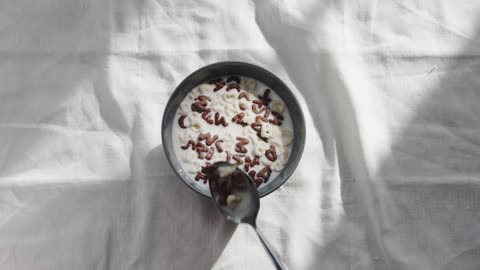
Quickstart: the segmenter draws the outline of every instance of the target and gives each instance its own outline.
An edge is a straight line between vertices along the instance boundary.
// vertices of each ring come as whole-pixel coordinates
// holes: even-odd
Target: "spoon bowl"
[[[213,201],[218,210],[224,214],[227,219],[235,223],[254,223],[258,214],[260,206],[259,194],[256,186],[253,182],[250,177],[234,165],[226,162],[215,162],[215,171],[209,175],[209,186]],[[221,180],[230,177],[232,178],[224,181],[230,180],[232,183],[231,188],[227,187],[228,183]],[[233,200],[237,200],[235,207],[231,207],[232,203],[228,204]]]
[[[251,178],[245,173],[234,165],[226,162],[216,162],[206,170],[206,176],[209,182],[209,187],[214,204],[219,211],[230,221],[238,224],[242,223],[249,224],[254,228],[263,246],[277,269],[286,270],[287,268],[280,258],[278,253],[258,229],[256,224],[256,220],[260,207],[259,193],[255,184]]]

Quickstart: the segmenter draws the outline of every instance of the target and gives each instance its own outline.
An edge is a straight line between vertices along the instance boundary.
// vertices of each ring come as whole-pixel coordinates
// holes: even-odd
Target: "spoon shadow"
[[[198,269],[211,269],[226,246],[237,226],[227,222],[221,214],[217,212],[211,200],[193,192],[182,182],[170,167],[162,147],[158,146],[147,154],[144,163],[144,176],[138,178],[132,189],[134,193],[132,200],[134,204],[133,215],[137,216],[132,220],[137,220],[133,227],[134,253],[137,259],[132,262],[131,268],[142,267],[149,269],[187,269],[193,265]],[[202,256],[193,256],[200,253]]]

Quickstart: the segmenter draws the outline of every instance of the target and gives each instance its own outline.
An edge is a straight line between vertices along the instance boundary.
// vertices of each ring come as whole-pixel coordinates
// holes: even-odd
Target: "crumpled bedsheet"
[[[211,0],[189,1],[19,0],[0,3],[0,268],[5,270],[100,269],[130,270],[165,269],[272,269],[272,265],[250,227],[229,225],[215,210],[209,200],[191,191],[175,175],[163,154],[160,125],[165,104],[178,83],[191,72],[209,63],[232,60],[248,62],[267,68],[283,79],[294,91],[304,109],[308,128],[305,153],[295,173],[279,190],[262,199],[258,225],[277,248],[290,269],[422,269],[478,269],[480,265],[480,120],[479,3],[474,1],[399,0],[383,1],[215,1]]]

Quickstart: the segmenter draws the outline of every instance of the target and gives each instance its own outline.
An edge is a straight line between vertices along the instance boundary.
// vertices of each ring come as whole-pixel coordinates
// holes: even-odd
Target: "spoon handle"
[[[288,270],[288,269],[280,258],[279,254],[278,253],[259,230],[258,228],[254,228],[263,246],[267,252],[275,266],[277,270]]]

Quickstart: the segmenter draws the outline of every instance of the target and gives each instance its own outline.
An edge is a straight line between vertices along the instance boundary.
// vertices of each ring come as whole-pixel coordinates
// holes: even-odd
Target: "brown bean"
[[[246,153],[248,151],[246,147],[243,145],[245,145],[249,143],[249,140],[245,138],[241,137],[236,137],[236,138],[239,142],[236,144],[235,151],[241,153]]]
[[[209,137],[211,140],[211,133],[209,132],[205,133],[200,133],[198,136],[197,140],[200,141],[204,140],[208,140]]]
[[[196,181],[203,180],[205,179],[205,175],[201,172],[198,172],[196,176],[195,175],[195,179]]]
[[[258,137],[263,140],[263,141],[268,143],[268,139],[264,137],[262,137],[260,131],[259,131],[256,133],[257,137]]]
[[[179,126],[184,129],[188,128],[187,127],[186,125],[185,127],[184,121],[187,116],[185,115],[181,115],[179,119],[178,120]]]
[[[241,81],[239,77],[238,76],[232,75],[233,76],[229,76],[226,81],[228,83],[233,82],[231,81],[235,81],[238,84],[240,84]]]
[[[224,80],[220,77],[216,78],[215,78],[208,81],[209,84],[214,84],[222,82]]]
[[[228,124],[225,119],[225,117],[220,117],[220,114],[217,112],[216,112],[214,117],[215,121],[215,125],[217,125],[217,126],[221,124],[221,125],[225,127],[226,126],[228,126]]]
[[[284,120],[284,118],[280,113],[273,111],[271,111],[272,115],[276,117],[280,120]]]
[[[236,165],[240,165],[244,163],[242,159],[240,159],[246,155],[240,154],[236,154],[231,157],[237,162]]]
[[[222,89],[225,85],[224,83],[220,82],[216,82],[215,85],[215,89],[214,87],[213,91],[216,92]]]
[[[209,114],[211,111],[212,110],[208,109],[206,110],[202,113],[202,117],[207,123],[211,125],[212,124],[215,122],[213,121],[215,120],[211,119],[211,115]]]
[[[244,112],[240,112],[231,119],[232,121],[233,122],[241,125],[244,126],[248,125],[247,123],[243,122],[243,117],[244,119],[245,114]]]
[[[260,165],[260,160],[259,156],[255,156],[251,163],[250,162],[250,166]]]
[[[241,112],[237,114],[231,119],[232,122],[236,122],[236,123],[240,121],[244,118],[245,114],[244,112]]]
[[[191,110],[195,112],[200,112],[198,113],[204,112],[207,108],[207,102],[204,102],[198,101],[191,104]]]
[[[271,169],[267,166],[263,168],[263,169],[258,172],[257,176],[264,179],[266,183],[270,177],[271,173],[272,173]]]
[[[198,141],[202,141],[205,140],[205,144],[206,143],[208,147],[209,146],[215,142],[218,138],[218,135],[214,135],[212,138],[212,134],[209,132],[205,133],[200,133],[200,135],[198,135]]]
[[[198,98],[198,100],[203,102],[204,101],[211,101],[211,98],[209,96],[203,95],[199,95]]]
[[[258,156],[255,156],[252,160],[251,158],[247,156],[245,159],[245,162],[249,164],[249,166],[250,166],[254,167],[252,166],[258,165],[260,164],[260,160]]]
[[[268,119],[266,117],[262,116],[258,116],[260,115],[256,116],[255,120],[257,121],[255,122],[260,122],[260,120],[264,122],[268,123]]]
[[[240,143],[243,145],[249,144],[250,141],[246,138],[238,136],[236,138],[239,142]]]
[[[215,165],[209,162],[206,162],[204,166],[201,167],[201,172],[204,174],[208,174],[209,170],[213,168],[214,166]]]
[[[262,124],[258,122],[255,122],[251,124],[251,128],[256,131],[259,132],[261,129]]]
[[[252,111],[256,113],[256,114],[260,114],[262,111],[261,106],[257,104],[252,104]]]
[[[274,119],[270,119],[269,122],[275,125],[280,125],[283,123],[279,121],[284,119],[284,117],[282,115],[274,111],[271,111],[271,113],[274,117]]]
[[[241,153],[247,153],[248,151],[248,149],[242,145],[238,145],[238,143],[235,148],[235,151]]]
[[[196,149],[196,145],[195,141],[191,140],[189,140],[185,146],[181,146],[181,148],[185,150],[189,148],[191,145],[192,150],[195,150]]]
[[[216,149],[217,147],[217,152],[219,152],[219,153],[223,152],[223,147],[222,149],[221,143],[222,143],[225,141],[221,139],[219,141],[218,139],[215,143]]]
[[[263,107],[264,103],[260,100],[256,99],[252,102],[255,104],[259,105],[259,107]]]
[[[269,117],[271,113],[271,109],[270,108],[265,106],[262,110],[263,111],[265,111],[264,117]]]
[[[259,99],[263,101],[264,105],[268,105],[269,102],[271,102],[271,98],[269,98],[270,91],[272,90],[269,89],[267,89],[265,90],[263,95],[259,95]]]
[[[267,158],[268,159],[273,162],[274,161],[277,159],[276,150],[274,145],[270,145],[270,149],[268,149],[265,151],[265,155]]]
[[[251,180],[255,179],[256,171],[254,170],[250,170],[252,171],[248,172],[248,175],[253,179]]]
[[[205,150],[208,148],[204,147],[197,147],[196,150],[198,155],[197,157],[202,160],[204,159],[204,156]]]
[[[227,152],[226,150],[226,162],[230,162],[231,160],[231,155],[228,150]]]
[[[281,125],[281,121],[280,123],[277,118],[273,118],[275,119],[269,119],[269,123],[276,125]]]
[[[255,178],[254,181],[256,185],[257,189],[264,181],[264,180],[260,178]]]
[[[218,135],[214,135],[213,137],[209,136],[207,137],[206,141],[206,145],[209,146],[211,145],[219,138]],[[208,134],[210,134],[209,132]]]
[[[207,137],[208,136],[207,133],[200,133],[198,136],[197,140],[202,141],[200,140],[205,140]],[[209,132],[208,134],[210,134]]]
[[[241,98],[244,98],[249,101],[251,100],[250,95],[249,93],[245,92],[241,92],[238,97],[239,101]]]
[[[237,84],[230,84],[226,87],[226,91],[230,91],[232,89],[236,89],[238,93],[239,91],[240,93],[240,86]]]
[[[205,147],[207,146],[199,141],[196,143],[197,148],[198,147],[206,148]]]
[[[214,154],[215,150],[215,149],[214,147],[210,147],[209,151],[207,155],[204,157],[208,160],[211,160]]]
[[[245,104],[241,103],[240,102],[239,107],[241,110],[246,110],[247,106]]]

